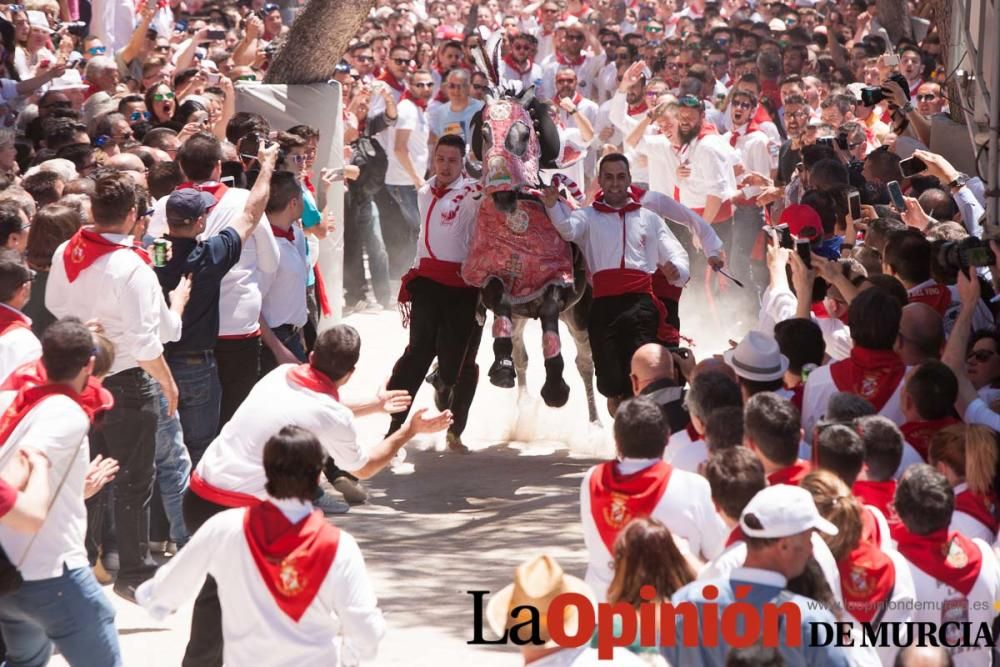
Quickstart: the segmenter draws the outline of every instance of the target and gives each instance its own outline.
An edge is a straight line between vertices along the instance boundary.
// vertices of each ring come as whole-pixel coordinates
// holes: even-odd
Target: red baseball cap
[[[792,235],[799,238],[815,241],[822,237],[822,221],[817,211],[808,205],[798,204],[792,204],[784,209],[779,220],[779,224],[787,224]]]

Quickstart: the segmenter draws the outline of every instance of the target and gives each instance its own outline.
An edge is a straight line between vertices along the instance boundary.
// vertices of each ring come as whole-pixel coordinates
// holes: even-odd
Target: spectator
[[[762,392],[752,397],[746,404],[744,414],[744,443],[760,458],[768,477],[769,485],[797,485],[811,470],[810,462],[796,457],[802,435],[800,414],[790,402],[771,392]]]
[[[664,453],[664,459],[676,467],[693,472],[698,471],[698,466],[708,458],[708,448],[704,438],[708,416],[717,409],[742,405],[740,390],[736,383],[726,375],[716,372],[698,372],[691,381],[690,389],[686,398],[690,422],[685,429],[672,434]]]
[[[991,544],[1000,528],[997,512],[997,498],[993,487],[999,461],[996,434],[985,426],[956,424],[939,430],[931,438],[928,453],[928,462],[947,478],[953,489],[955,497],[955,510],[953,514],[950,529],[971,538],[978,537]]]
[[[59,204],[50,205],[38,211],[29,230],[25,253],[28,266],[35,273],[31,282],[31,295],[23,309],[25,314],[31,319],[31,329],[39,337],[56,318],[45,306],[45,293],[54,251],[64,242],[70,239],[81,225],[80,214],[68,205]],[[87,204],[89,208],[89,198]]]
[[[22,365],[36,360],[42,355],[42,348],[31,327],[32,322],[22,311],[30,298],[33,273],[16,252],[7,249],[0,251],[0,385],[16,369]]]

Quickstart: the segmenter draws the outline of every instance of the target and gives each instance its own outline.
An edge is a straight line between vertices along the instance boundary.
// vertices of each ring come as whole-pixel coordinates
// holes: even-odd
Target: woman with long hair
[[[155,127],[169,126],[177,109],[177,103],[175,93],[168,84],[160,82],[153,85],[148,89],[145,95],[146,108],[151,112],[151,124]]]
[[[906,561],[894,550],[880,548],[864,525],[864,509],[845,483],[828,470],[817,470],[804,478],[800,486],[810,492],[820,514],[836,526],[839,532],[834,536],[822,535],[837,562],[844,606],[839,615],[856,623],[873,623],[909,620],[909,611],[905,607],[915,599],[914,584]],[[893,664],[898,647],[877,647],[878,659],[884,664]]]
[[[929,463],[945,476],[953,488],[955,496],[955,510],[953,514],[950,529],[961,533],[970,539],[978,537],[991,545],[995,541],[1000,524],[995,484],[1000,456],[996,434],[988,426],[957,424],[940,430],[931,437],[928,453]]]
[[[613,556],[614,574],[607,593],[608,604],[624,603],[632,606],[638,611],[640,604],[668,602],[676,591],[694,580],[699,563],[694,562],[679,549],[670,530],[662,523],[650,517],[642,517],[631,520],[621,531],[614,542]],[[648,659],[651,664],[663,664],[656,647],[641,647],[637,638],[629,650]],[[653,586],[656,594],[654,599],[646,600],[640,596],[640,590],[647,585]],[[614,631],[616,635],[620,633],[621,627],[616,627]]]
[[[31,286],[31,296],[23,311],[32,321],[32,330],[40,339],[45,329],[57,318],[45,308],[45,291],[53,254],[58,247],[72,236],[80,226],[81,217],[79,211],[70,206],[54,203],[38,210],[30,226],[26,247],[26,258],[28,266],[36,273]]]

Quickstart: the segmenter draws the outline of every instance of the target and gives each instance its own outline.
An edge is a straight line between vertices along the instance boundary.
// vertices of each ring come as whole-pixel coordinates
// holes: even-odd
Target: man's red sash
[[[893,394],[905,375],[905,365],[892,350],[872,350],[856,346],[852,349],[850,357],[830,365],[830,372],[834,383],[839,391],[858,394],[873,404],[876,410],[881,411]]]
[[[71,237],[64,251],[63,261],[68,281],[71,283],[75,281],[81,272],[90,266],[97,260],[107,254],[119,250],[129,250],[135,253],[147,264],[151,264],[151,260],[147,252],[140,247],[122,245],[108,240],[99,234],[88,229],[80,229]]]
[[[861,622],[871,622],[888,601],[893,591],[895,576],[895,569],[892,560],[872,542],[861,539],[853,550],[841,559],[837,564],[840,576],[845,609]]]
[[[768,475],[768,484],[771,486],[782,484],[798,486],[804,477],[810,473],[812,469],[812,465],[807,461],[799,459],[792,464]]]
[[[324,520],[322,512],[316,510],[294,525],[272,502],[264,501],[248,509],[244,521],[244,532],[250,552],[259,572],[278,607],[296,622],[300,620],[317,594],[335,558],[339,544],[340,530]]]
[[[590,477],[590,510],[602,540],[610,552],[620,530],[633,518],[649,516],[659,502],[667,488],[673,467],[661,460],[644,469],[630,475],[623,475],[618,472],[616,461],[610,461],[597,466]]]
[[[950,532],[945,528],[926,535],[914,535],[901,524],[892,533],[897,542],[897,549],[905,558],[919,569],[933,578],[946,584],[967,596],[971,591],[979,575],[982,563],[982,555],[979,548],[972,540],[957,532]]]
[[[938,420],[909,422],[903,424],[900,429],[906,441],[917,450],[924,460],[927,461],[931,437],[937,432],[949,426],[962,423],[954,417],[946,417]]]
[[[967,490],[955,496],[955,510],[966,513],[987,527],[993,535],[997,534],[1000,524],[996,515],[997,502],[994,494],[980,494]]]

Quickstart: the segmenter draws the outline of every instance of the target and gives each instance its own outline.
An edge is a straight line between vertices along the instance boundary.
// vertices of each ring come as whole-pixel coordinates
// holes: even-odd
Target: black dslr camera
[[[873,107],[886,98],[882,86],[869,86],[861,89],[861,96],[862,104],[867,107]],[[905,78],[899,73],[894,73],[887,78],[897,83],[901,88],[909,101],[910,98],[909,85]]]
[[[996,262],[996,257],[990,246],[989,241],[970,236],[960,240],[946,242],[939,248],[938,261],[943,267],[963,270],[973,267],[993,266]]]

